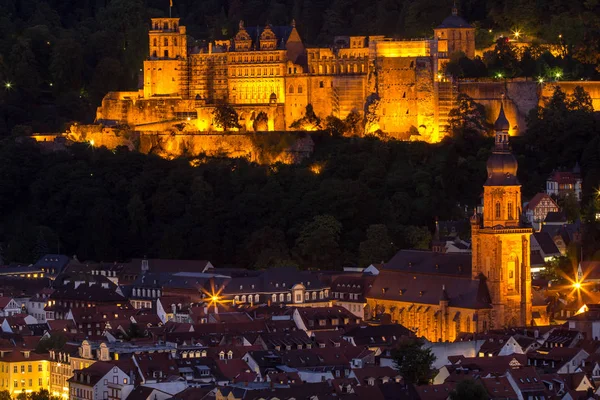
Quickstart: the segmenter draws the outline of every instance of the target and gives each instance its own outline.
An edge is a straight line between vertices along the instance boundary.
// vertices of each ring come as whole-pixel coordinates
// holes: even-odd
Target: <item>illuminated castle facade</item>
[[[149,34],[149,55],[143,66],[143,88],[135,92],[112,92],[107,94],[98,110],[97,120],[105,124],[126,123],[141,130],[160,130],[166,122],[187,121],[197,131],[217,130],[212,119],[212,111],[219,102],[233,105],[239,115],[242,127],[251,131],[254,119],[260,111],[268,114],[268,130],[288,130],[291,123],[303,116],[307,105],[311,104],[316,114],[322,118],[331,115],[344,119],[351,111],[370,114],[367,131],[382,130],[394,136],[408,138],[408,132],[422,140],[437,141],[443,133],[449,109],[444,102],[451,98],[452,85],[437,73],[451,52],[461,51],[470,57],[474,56],[474,30],[457,13],[455,8],[450,16],[435,30],[433,39],[396,40],[379,36],[338,36],[330,47],[306,48],[294,24],[287,26],[246,27],[241,21],[237,34],[232,39],[213,42],[202,48],[188,45],[185,27],[180,25],[178,18],[152,18]]]
[[[532,318],[532,302],[530,260],[530,237],[533,230],[520,226],[521,204],[520,184],[517,179],[517,162],[509,147],[509,124],[502,106],[495,124],[496,135],[495,148],[487,163],[488,176],[484,186],[484,215],[475,214],[471,219],[472,237],[472,254],[446,253],[411,250],[401,250],[383,267],[366,296],[367,302],[366,317],[377,318],[387,313],[393,321],[401,324],[431,341],[454,341],[460,333],[476,333],[508,327],[525,326],[540,322]]]

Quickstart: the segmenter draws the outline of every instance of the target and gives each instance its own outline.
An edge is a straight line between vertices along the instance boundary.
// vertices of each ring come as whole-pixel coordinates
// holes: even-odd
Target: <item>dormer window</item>
[[[222,350],[219,354],[219,358],[220,360],[224,360],[225,358],[225,354]]]

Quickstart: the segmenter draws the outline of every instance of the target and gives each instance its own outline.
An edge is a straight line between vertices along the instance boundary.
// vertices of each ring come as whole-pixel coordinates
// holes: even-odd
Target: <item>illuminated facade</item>
[[[501,106],[499,117],[494,125],[496,133],[495,140],[495,148],[487,163],[488,177],[484,185],[484,212],[482,221],[478,216],[474,216],[471,221],[472,232],[473,276],[484,275],[487,279],[493,306],[492,319],[496,327],[509,326],[525,326],[531,322],[531,295],[530,246],[531,228],[520,227],[520,217],[522,213],[521,198],[521,186],[516,176],[518,164],[509,147],[509,132],[510,125]]]
[[[40,355],[29,350],[11,349],[0,349],[0,390],[8,390],[12,396],[16,397],[20,392],[35,392],[41,389],[49,390],[50,362],[46,360],[44,355]]]
[[[243,130],[252,130],[255,117],[262,111],[268,116],[268,130],[288,130],[292,122],[303,116],[307,105],[311,104],[316,114],[322,118],[332,115],[343,119],[352,111],[371,114],[368,131],[383,130],[394,137],[407,138],[411,135],[422,140],[438,141],[445,128],[445,117],[438,112],[438,89],[448,84],[438,77],[438,70],[452,51],[463,51],[468,55],[474,52],[474,31],[454,11],[435,32],[434,39],[398,40],[377,36],[338,36],[331,47],[305,48],[294,22],[289,26],[246,27],[241,21],[237,34],[231,39],[209,43],[206,48],[188,47],[185,27],[181,26],[178,18],[153,18],[149,32],[149,56],[143,66],[143,88],[136,92],[111,92],[106,95],[97,114],[97,121],[105,123],[126,123],[141,130],[164,131],[166,122],[186,121],[198,132],[217,130],[212,119],[212,111],[217,104],[226,103],[233,105],[238,113]]]
[[[482,216],[476,214],[471,218],[472,238],[472,255],[403,250],[394,256],[375,279],[366,297],[367,301],[365,315],[376,319],[387,313],[393,321],[401,324],[431,341],[454,341],[460,332],[476,333],[505,327],[526,326],[532,324],[532,301],[530,259],[530,239],[532,229],[520,227],[521,203],[520,185],[516,176],[518,164],[509,147],[508,136],[509,124],[502,107],[495,125],[496,135],[495,148],[487,163],[488,177],[484,185],[484,212]]]

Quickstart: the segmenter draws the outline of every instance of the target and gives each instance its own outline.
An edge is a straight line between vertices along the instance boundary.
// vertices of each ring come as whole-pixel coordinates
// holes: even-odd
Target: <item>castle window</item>
[[[513,219],[513,206],[512,202],[509,202],[508,205],[507,209],[508,213],[508,219],[511,220]]]
[[[163,26],[164,31],[165,30],[168,30],[168,24],[166,21]]]
[[[288,92],[288,93],[293,94],[294,92],[294,87],[292,86],[290,86]]]
[[[177,38],[174,38],[173,41],[173,45],[176,46],[177,46]]]
[[[324,88],[324,81],[320,81],[319,83],[319,87],[322,88]]]
[[[303,89],[302,86],[298,86],[298,91],[296,91],[300,94],[303,93]]]
[[[168,58],[169,57],[168,52],[168,50],[164,50],[164,58]]]
[[[164,38],[164,45],[167,46],[168,46],[168,38]]]
[[[153,40],[153,46],[157,46],[157,40],[155,37]]]
[[[498,220],[501,216],[501,209],[500,202],[496,202],[495,207],[495,216]]]

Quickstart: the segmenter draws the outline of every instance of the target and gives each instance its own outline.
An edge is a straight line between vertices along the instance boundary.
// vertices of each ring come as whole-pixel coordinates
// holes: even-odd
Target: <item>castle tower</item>
[[[458,51],[463,52],[469,58],[474,58],[475,54],[475,29],[458,14],[458,8],[455,1],[452,11],[452,14],[445,19],[438,27],[434,29],[434,37],[438,39],[438,52],[443,54],[439,57],[445,58]],[[442,57],[444,52],[446,57]]]
[[[487,163],[488,177],[484,185],[483,219],[476,215],[471,218],[472,230],[472,270],[474,279],[482,275],[486,278],[493,305],[492,327],[498,328],[509,326],[525,326],[531,322],[531,283],[530,260],[530,244],[531,228],[520,227],[521,203],[521,186],[516,176],[518,165],[509,145],[509,124],[502,106],[499,115],[494,125],[495,131],[495,148]]]
[[[152,18],[149,33],[149,58],[144,61],[144,97],[148,98],[160,96],[188,96],[186,87],[188,66],[187,65],[187,43],[186,28],[179,25],[179,18]]]
[[[149,55],[151,59],[183,59],[187,58],[187,39],[185,26],[179,26],[179,18],[151,18],[151,28],[149,32]]]

